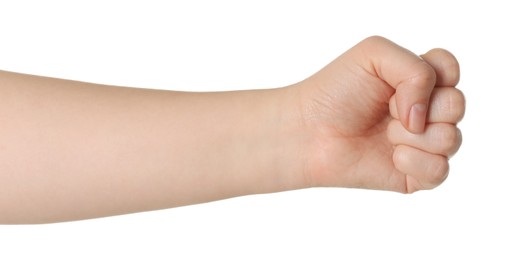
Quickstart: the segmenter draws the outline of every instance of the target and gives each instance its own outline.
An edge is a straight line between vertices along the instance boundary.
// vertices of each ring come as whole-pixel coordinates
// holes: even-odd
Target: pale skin
[[[302,81],[283,88],[210,93],[193,93],[108,86],[6,72],[0,73],[0,224],[61,222],[175,207],[252,194],[267,193],[314,187],[338,187],[376,189],[408,193],[436,187],[444,181],[448,173],[448,158],[456,153],[461,143],[461,135],[456,125],[465,113],[464,95],[455,87],[459,80],[459,64],[451,53],[442,49],[433,49],[420,57],[384,38],[370,37],[349,50],[317,73]]]

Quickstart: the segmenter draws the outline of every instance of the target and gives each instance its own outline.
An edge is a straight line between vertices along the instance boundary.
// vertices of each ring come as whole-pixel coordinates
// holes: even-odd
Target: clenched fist
[[[459,65],[455,57],[448,51],[441,49],[433,49],[420,57],[382,37],[370,37],[352,48],[314,75],[292,87],[298,89],[300,98],[298,108],[303,119],[305,149],[304,154],[304,173],[312,186],[336,186],[391,190],[409,194],[418,190],[434,188],[444,181],[449,171],[448,158],[457,151],[462,141],[461,134],[456,124],[463,116],[465,108],[464,95],[455,87],[459,80]]]

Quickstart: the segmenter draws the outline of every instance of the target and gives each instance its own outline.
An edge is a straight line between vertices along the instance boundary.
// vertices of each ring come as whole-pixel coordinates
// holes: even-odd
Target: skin
[[[456,88],[459,78],[459,64],[452,54],[442,49],[433,49],[420,57],[382,37],[369,37],[305,80],[283,88],[210,93],[194,93],[109,86],[6,72],[0,72],[0,197],[0,223],[47,223],[100,217],[181,206],[245,195],[315,187],[340,187],[388,190],[405,193],[434,188],[443,182],[448,173],[448,158],[458,150],[462,136],[455,124],[463,117],[465,107],[463,94]]]

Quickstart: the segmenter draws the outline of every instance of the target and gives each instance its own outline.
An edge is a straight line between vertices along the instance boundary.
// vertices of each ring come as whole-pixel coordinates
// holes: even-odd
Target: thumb
[[[430,96],[435,85],[436,81],[436,74],[433,68],[417,55],[409,51],[382,37],[374,36],[365,40],[355,47],[364,49],[357,51],[365,60],[361,60],[360,64],[369,72],[374,74],[396,90],[395,96],[398,114],[402,125],[412,133],[422,133],[424,130]]]

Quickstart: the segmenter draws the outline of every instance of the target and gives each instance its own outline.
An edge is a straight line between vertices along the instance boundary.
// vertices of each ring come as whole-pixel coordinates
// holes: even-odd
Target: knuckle
[[[440,126],[439,135],[439,143],[441,150],[441,152],[445,155],[450,155],[456,152],[460,146],[462,141],[462,139],[460,130],[456,127],[452,125],[446,125],[441,127]]]
[[[380,49],[386,46],[391,44],[391,42],[387,39],[381,36],[375,35],[366,38],[359,43],[356,47],[360,50],[364,52],[368,52],[372,50],[375,50]]]
[[[452,115],[453,122],[457,123],[458,122],[464,117],[465,111],[465,99],[464,95],[460,90],[456,89],[455,88],[453,94],[449,95],[448,106],[447,105],[450,114]]]
[[[433,67],[429,65],[425,60],[419,59],[420,60],[411,65],[411,76],[402,81],[412,86],[424,90],[428,90],[428,86],[431,93],[436,83],[437,77],[436,72]]]
[[[373,44],[386,42],[389,41],[385,38],[381,36],[375,35],[365,38],[362,42],[363,43],[368,44]]]
[[[418,73],[411,79],[412,81],[418,83],[422,83],[419,85],[435,85],[436,79],[437,76],[435,71],[432,66],[431,66],[426,62],[422,60],[420,60],[417,70]]]
[[[431,108],[429,116],[433,122],[441,122],[450,123],[454,124],[459,122],[463,118],[465,111],[465,97],[463,93],[459,90],[453,87],[438,87],[432,92],[430,104]]]
[[[448,161],[446,157],[440,156],[431,163],[427,178],[424,187],[429,188],[429,189],[434,188],[440,185],[447,178],[449,171],[449,165]]]
[[[438,48],[434,50],[438,53],[440,57],[441,65],[444,69],[446,71],[446,75],[444,76],[448,77],[448,82],[451,82],[452,85],[456,85],[459,81],[460,77],[460,66],[458,61],[452,53],[444,49]]]

